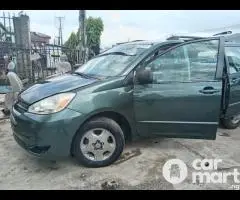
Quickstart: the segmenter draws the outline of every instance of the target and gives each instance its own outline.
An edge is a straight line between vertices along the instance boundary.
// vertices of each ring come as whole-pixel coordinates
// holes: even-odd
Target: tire
[[[221,120],[221,122],[224,128],[229,129],[236,129],[240,124],[240,120],[236,121],[233,120],[233,117],[229,118],[225,118]]]
[[[110,165],[116,161],[120,156],[123,151],[125,145],[125,141],[123,132],[119,125],[113,120],[109,118],[103,117],[99,117],[91,120],[84,124],[77,133],[73,141],[72,149],[73,155],[78,162],[83,165],[87,167],[91,167],[95,168],[98,167],[102,167]],[[97,135],[97,131],[100,132],[99,136]],[[111,151],[104,151],[108,148]],[[103,157],[105,159],[97,159]],[[106,152],[106,157],[105,155]]]

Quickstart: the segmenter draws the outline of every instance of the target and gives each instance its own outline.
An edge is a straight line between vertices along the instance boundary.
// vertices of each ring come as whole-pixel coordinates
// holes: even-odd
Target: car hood
[[[34,85],[25,90],[20,94],[20,98],[25,102],[29,104],[31,104],[35,102],[58,93],[70,91],[79,88],[93,83],[99,80],[95,79],[92,79],[84,78],[78,75],[72,74],[67,74],[65,75],[64,75],[45,80]]]

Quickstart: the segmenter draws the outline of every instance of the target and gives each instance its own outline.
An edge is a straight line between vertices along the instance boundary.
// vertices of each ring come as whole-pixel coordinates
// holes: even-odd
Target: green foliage
[[[65,42],[64,46],[71,49],[76,49],[76,48],[78,44],[78,40],[77,36],[73,31],[70,36],[66,42]]]
[[[99,49],[100,43],[101,35],[104,29],[104,27],[103,22],[101,18],[97,18],[89,17],[86,20],[86,29],[87,43],[87,47],[92,51],[96,53],[96,47],[98,47]],[[65,43],[64,46],[73,50],[77,49],[77,47],[79,44],[79,31],[77,31],[76,35],[73,31],[69,38]]]
[[[64,49],[63,51],[67,56],[68,60],[71,64],[72,65],[76,64],[75,63],[75,62],[77,55],[75,51],[74,51],[76,48],[78,44],[78,40],[77,35],[73,32],[72,32],[69,38],[65,43],[64,46],[69,49]]]
[[[104,26],[102,21],[101,18],[96,18],[90,17],[87,19],[86,26],[87,41],[87,45],[90,49],[91,48],[95,46],[99,46],[100,44],[100,40],[102,32],[103,32]]]

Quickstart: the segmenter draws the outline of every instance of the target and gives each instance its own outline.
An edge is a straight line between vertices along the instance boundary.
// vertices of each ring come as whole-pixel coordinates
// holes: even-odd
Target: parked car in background
[[[58,156],[65,156],[72,155],[82,164],[89,167],[101,167],[109,165],[116,161],[122,153],[126,140],[135,140],[140,137],[148,137],[152,135],[167,137],[204,139],[215,139],[220,120],[226,128],[236,128],[240,122],[238,115],[240,111],[240,73],[239,69],[240,45],[224,41],[224,37],[201,38],[195,37],[179,37],[160,42],[144,41],[130,42],[115,46],[90,60],[73,73],[43,81],[21,92],[13,108],[11,116],[11,124],[14,137],[18,144],[32,154],[41,157],[54,159]]]

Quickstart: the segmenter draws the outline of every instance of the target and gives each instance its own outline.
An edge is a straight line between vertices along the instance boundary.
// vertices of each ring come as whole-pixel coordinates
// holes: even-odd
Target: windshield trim
[[[91,78],[102,79],[97,77],[101,77],[103,78],[114,77],[118,77],[123,76],[123,74],[128,68],[129,67],[134,63],[139,56],[140,55],[135,56],[134,57],[124,68],[121,72],[115,75],[110,76],[106,76],[97,74],[86,73],[82,72],[77,72],[78,69],[73,72],[76,73],[86,74],[86,76],[87,76],[91,77],[89,76],[93,77]],[[97,56],[93,58],[88,61],[95,59],[95,58],[99,58],[101,56]]]
[[[110,55],[116,55],[129,56],[137,56],[137,54],[128,54],[123,52],[117,51],[116,52],[112,52],[98,55],[97,57],[107,56]]]
[[[80,72],[93,77],[99,77],[103,78],[114,77],[125,76],[126,71],[140,58],[148,52],[151,51],[152,48],[158,44],[159,43],[148,42],[150,43],[146,43],[142,42],[144,43],[134,43],[120,44],[113,47],[91,58],[88,62],[101,57],[103,56],[114,55],[131,56],[132,58],[128,63],[124,64],[123,65],[123,69],[121,66],[122,70],[120,72],[114,75],[108,76],[100,74],[97,74],[85,73],[84,70],[82,72],[80,69],[82,66],[75,70],[77,72],[79,69],[79,73]],[[133,48],[142,48],[142,50],[137,52],[136,54],[130,54],[124,53],[125,46],[126,47],[130,47],[128,46],[133,46]],[[116,47],[115,52],[112,50]],[[122,49],[122,53],[121,51]],[[86,64],[85,62],[84,64]],[[124,48],[121,48],[122,47]],[[111,52],[108,52],[109,51]]]
[[[155,45],[147,44],[147,45],[151,45],[150,47],[146,48],[141,52],[137,54],[133,54],[132,56],[131,54],[126,54],[126,56],[130,56],[134,58],[128,64],[126,64],[126,66],[123,69],[122,71],[119,72],[118,74],[115,75],[112,75],[112,76],[104,76],[104,75],[100,75],[100,74],[90,74],[90,73],[85,73],[80,71],[80,73],[83,73],[86,74],[86,77],[88,74],[89,76],[96,77],[96,76],[102,77],[102,78],[108,78],[108,77],[119,77],[119,76],[123,76],[123,73],[136,61],[136,59],[138,59],[141,56]],[[103,54],[100,54],[90,59],[89,62],[90,60],[93,60],[97,58],[99,58],[103,56],[108,56],[108,55],[122,55],[122,56],[125,56],[125,55],[123,55],[124,54],[124,52],[120,52],[120,54],[118,54],[119,52],[116,52],[117,54],[115,54],[115,52],[110,52],[110,53],[103,53]],[[79,68],[75,70],[77,72],[78,69],[80,69]],[[138,46],[138,44],[135,45]],[[123,53],[123,54],[121,54],[121,53]],[[124,44],[125,45],[125,44]],[[129,44],[128,45],[129,45]],[[131,44],[132,45],[132,44]]]

